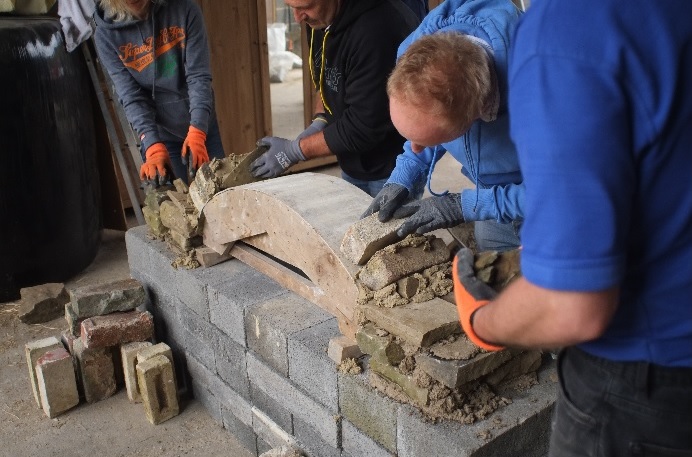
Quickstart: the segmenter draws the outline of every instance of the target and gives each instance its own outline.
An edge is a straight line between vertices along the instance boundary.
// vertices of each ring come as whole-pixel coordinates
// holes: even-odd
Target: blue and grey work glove
[[[435,196],[411,203],[400,208],[394,212],[393,217],[398,218],[409,217],[397,230],[397,235],[402,238],[412,233],[423,234],[437,229],[453,227],[464,222],[459,193],[451,193],[441,196]]]
[[[311,124],[302,132],[297,136],[297,140],[310,136],[321,131],[325,129],[328,124],[327,118],[325,117],[324,113],[317,113],[313,119]]]
[[[256,144],[269,148],[266,152],[250,164],[250,171],[253,176],[257,178],[272,178],[277,176],[297,162],[306,160],[299,146],[300,138],[293,141],[277,137],[264,137]]]
[[[385,222],[389,220],[397,209],[401,207],[408,197],[409,193],[408,189],[404,186],[394,183],[387,183],[374,198],[367,210],[361,215],[361,219],[371,215],[379,211],[378,218],[379,222]]]

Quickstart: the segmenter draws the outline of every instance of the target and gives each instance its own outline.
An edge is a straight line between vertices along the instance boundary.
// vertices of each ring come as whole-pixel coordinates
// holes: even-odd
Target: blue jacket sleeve
[[[501,223],[509,223],[515,220],[523,220],[523,204],[525,188],[523,183],[521,184],[510,184],[502,186],[493,186],[489,188],[479,189],[467,189],[462,191],[461,200],[462,211],[465,221],[471,221],[494,220]]]
[[[410,141],[404,142],[404,152],[398,155],[396,161],[396,165],[387,182],[399,184],[407,188],[410,193],[412,193],[416,183],[421,181],[425,182],[427,175],[434,153],[434,148],[426,148],[420,153],[415,153],[411,150]]]

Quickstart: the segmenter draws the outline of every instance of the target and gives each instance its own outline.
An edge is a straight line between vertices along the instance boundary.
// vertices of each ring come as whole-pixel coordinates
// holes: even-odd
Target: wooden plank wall
[[[230,1],[226,0],[197,0],[204,14],[210,45],[212,73],[216,104],[222,139],[226,155],[247,153],[253,150],[258,139],[271,134],[272,127],[269,82],[265,0]]]

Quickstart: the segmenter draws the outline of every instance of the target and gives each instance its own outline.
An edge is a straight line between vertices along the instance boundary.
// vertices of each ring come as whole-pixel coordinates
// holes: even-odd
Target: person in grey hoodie
[[[113,81],[119,99],[124,108],[126,116],[140,140],[143,163],[140,172],[141,180],[167,175],[167,168],[171,166],[174,176],[188,182],[187,164],[190,159],[194,170],[212,158],[225,158],[215,114],[213,91],[211,85],[210,57],[206,32],[201,11],[195,0],[97,0],[94,17],[97,25],[94,37],[98,56]]]

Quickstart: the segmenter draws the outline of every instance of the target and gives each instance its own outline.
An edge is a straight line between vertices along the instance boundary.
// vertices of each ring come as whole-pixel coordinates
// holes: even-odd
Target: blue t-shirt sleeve
[[[557,290],[590,291],[602,290],[618,283],[624,273],[627,232],[631,224],[636,224],[636,215],[631,212],[631,197],[628,193],[636,177],[630,156],[627,108],[615,78],[588,57],[580,58],[541,54],[541,49],[522,48],[522,40],[518,37],[510,77],[510,95],[511,131],[517,147],[525,185],[525,219],[522,231],[522,272],[528,280],[540,286]]]

